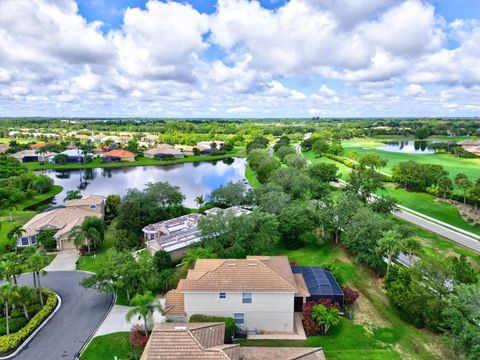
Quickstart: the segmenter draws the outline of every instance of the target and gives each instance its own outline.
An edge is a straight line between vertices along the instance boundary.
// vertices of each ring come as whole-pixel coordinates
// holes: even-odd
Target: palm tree
[[[30,270],[34,273],[34,277],[36,276],[37,280],[38,292],[40,300],[42,306],[44,305],[40,277],[40,273],[45,266],[46,264],[46,258],[41,254],[37,252],[28,257],[27,261],[27,265]],[[41,272],[45,274],[45,271]]]
[[[422,249],[421,243],[415,238],[411,237],[402,240],[402,244],[401,246],[403,251],[408,254],[410,266],[413,266],[413,258],[414,254],[420,252]]]
[[[70,234],[69,239],[73,239],[75,245],[78,247],[87,244],[88,253],[92,252],[91,251],[91,245],[95,246],[99,243],[103,241],[104,237],[105,227],[103,221],[96,217],[92,216],[86,218],[81,226],[75,226],[72,230]]]
[[[21,274],[21,270],[20,261],[19,257],[13,253],[7,253],[2,257],[0,265],[2,270],[2,272],[5,277],[9,283],[13,278],[13,283],[17,286],[17,280],[16,276]]]
[[[45,162],[45,158],[44,154],[48,153],[45,147],[39,147],[35,152],[35,153],[40,155],[39,158],[40,163],[44,164]]]
[[[136,294],[133,298],[130,303],[133,307],[126,315],[126,320],[130,322],[133,317],[137,314],[139,319],[143,319],[144,323],[145,330],[145,335],[148,336],[148,322],[153,318],[153,314],[156,309],[163,311],[161,306],[150,291],[147,291],[144,295]]]
[[[5,283],[7,284],[3,284],[0,288],[0,302],[4,303],[5,310],[6,332],[7,336],[8,335],[10,334],[9,321],[9,310],[10,306],[18,300],[19,296],[18,292],[16,287],[13,286],[9,283]]]
[[[195,199],[195,201],[198,205],[200,208],[204,203],[205,201],[203,195],[199,195],[201,196],[197,196]]]
[[[8,240],[13,241],[11,240],[15,239],[15,248],[17,251],[17,239],[22,237],[22,236],[25,232],[21,225],[16,224],[7,234],[7,236]]]
[[[32,288],[27,286],[22,286],[17,289],[19,295],[19,299],[18,301],[19,305],[22,305],[24,311],[24,315],[27,320],[31,319],[30,318],[28,312],[28,305],[32,304],[36,295],[35,293],[35,289]]]
[[[28,247],[22,251],[22,255],[24,259],[24,262],[27,266],[28,271],[32,271],[33,280],[34,288],[38,287],[37,286],[36,277],[36,273],[32,270],[29,262],[29,258],[33,255],[37,253],[38,253],[38,251],[36,247]]]
[[[14,196],[10,196],[10,197],[5,198],[0,201],[0,207],[8,209],[9,213],[9,218],[10,222],[13,222],[12,214],[12,210],[17,208],[17,204],[18,200]]]
[[[77,199],[81,199],[82,198],[82,194],[81,194],[80,190],[71,190],[67,191],[67,194],[63,201],[65,202],[68,201]]]

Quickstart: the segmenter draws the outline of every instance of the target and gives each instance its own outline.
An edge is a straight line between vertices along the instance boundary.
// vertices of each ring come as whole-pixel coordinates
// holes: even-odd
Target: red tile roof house
[[[135,161],[135,154],[126,150],[117,149],[106,152],[102,155],[103,161],[106,162],[130,161]]]
[[[321,348],[307,347],[242,347],[237,344],[224,344],[225,323],[190,323],[186,324],[176,323],[162,323],[155,326],[140,360],[184,360],[188,359],[203,360],[326,360]]]

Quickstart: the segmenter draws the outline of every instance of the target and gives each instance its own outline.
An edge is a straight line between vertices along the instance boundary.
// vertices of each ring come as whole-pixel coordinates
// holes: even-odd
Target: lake
[[[384,145],[376,148],[378,150],[392,152],[406,153],[415,154],[431,154],[435,152],[431,147],[432,142],[428,141],[418,141],[404,140],[402,141],[389,141],[384,143]]]
[[[71,190],[80,190],[83,196],[93,194],[102,195],[117,194],[124,197],[128,188],[136,188],[142,190],[148,182],[168,182],[173,185],[180,187],[180,191],[185,195],[184,205],[191,208],[198,207],[194,200],[196,196],[203,195],[207,200],[211,191],[229,182],[246,181],[245,175],[246,159],[232,158],[223,160],[208,162],[184,163],[175,165],[159,166],[145,166],[118,168],[101,168],[74,170],[46,170],[38,171],[53,179],[56,185],[61,185],[64,189],[54,200],[56,204],[62,204],[67,192]]]

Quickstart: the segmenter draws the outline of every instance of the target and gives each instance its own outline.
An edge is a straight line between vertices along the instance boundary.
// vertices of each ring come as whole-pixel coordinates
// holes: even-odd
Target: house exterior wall
[[[245,324],[239,326],[244,329],[255,328],[265,331],[289,332],[293,332],[294,316],[294,293],[266,293],[252,292],[252,303],[248,304],[242,303],[242,292],[226,292],[226,299],[220,299],[219,292],[184,292],[184,303],[187,320],[194,314],[200,314],[213,316],[234,317],[234,313],[244,313]]]

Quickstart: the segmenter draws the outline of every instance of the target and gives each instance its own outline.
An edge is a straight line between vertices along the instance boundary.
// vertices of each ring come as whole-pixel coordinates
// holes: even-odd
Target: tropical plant
[[[4,277],[10,282],[13,280],[13,284],[17,285],[17,280],[16,276],[21,274],[22,271],[21,266],[21,258],[13,253],[7,253],[1,258],[0,265],[1,270]]]
[[[80,199],[82,198],[82,194],[81,194],[80,190],[70,190],[66,192],[68,193],[67,194],[63,201],[66,202],[71,200]]]
[[[22,236],[25,232],[21,225],[15,224],[13,228],[7,233],[7,238],[11,241],[13,241],[15,238],[15,247],[17,243],[17,239],[22,237]]]
[[[322,304],[318,304],[311,308],[311,316],[320,326],[324,335],[326,335],[329,329],[333,326],[337,325],[340,321],[340,314],[338,309],[334,307],[330,307],[328,308]]]
[[[196,202],[198,206],[202,206],[205,202],[204,196],[202,195],[200,195],[195,198],[195,202]]]
[[[393,257],[397,255],[402,251],[402,242],[400,236],[396,231],[391,230],[386,232],[383,237],[379,240],[377,245],[379,252],[387,256],[387,276],[392,263]]]
[[[105,231],[105,226],[102,220],[94,216],[90,216],[85,218],[84,222],[79,226],[75,226],[72,230],[68,238],[73,241],[77,248],[81,246],[86,245],[89,253],[91,252],[91,246],[95,247],[101,243],[104,239]]]
[[[19,299],[19,294],[17,288],[13,286],[9,283],[4,283],[0,288],[0,302],[4,304],[5,315],[6,329],[6,334],[9,335],[10,333],[9,320],[10,316],[9,311],[10,307]]]
[[[36,278],[36,284],[38,289],[38,293],[42,307],[44,304],[40,277],[41,271],[43,275],[47,272],[41,270],[46,266],[46,257],[37,252],[27,258],[26,262],[28,269],[34,273],[34,280]]]
[[[134,307],[126,313],[126,320],[130,322],[134,316],[138,315],[139,319],[143,319],[144,325],[145,335],[148,336],[148,325],[149,321],[153,318],[153,314],[155,310],[163,311],[161,306],[150,291],[146,291],[143,295],[137,294],[133,297],[130,304]]]
[[[473,185],[472,180],[471,182],[467,175],[463,173],[460,173],[455,176],[454,181],[455,185],[463,191],[464,204],[466,204],[467,192]]]
[[[18,294],[19,295],[18,304],[22,306],[24,311],[24,315],[26,319],[30,319],[30,317],[28,311],[28,306],[32,304],[34,302],[34,298],[36,297],[35,289],[32,288],[27,286],[21,286],[17,288]]]

